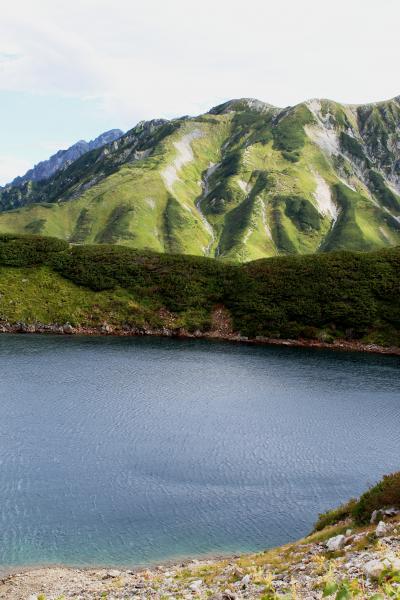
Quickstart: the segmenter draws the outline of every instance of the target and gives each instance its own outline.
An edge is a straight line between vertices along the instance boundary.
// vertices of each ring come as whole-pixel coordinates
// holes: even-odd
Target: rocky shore
[[[265,600],[319,600],[323,597],[345,600],[352,598],[379,600],[399,597],[400,553],[400,519],[397,511],[389,512],[379,522],[352,529],[352,523],[344,521],[313,534],[298,542],[260,553],[227,559],[205,560],[186,562],[171,566],[158,566],[154,568],[141,570],[112,568],[86,569],[55,567],[34,569],[9,575],[0,581],[0,600],[98,600],[102,599],[113,600],[193,600],[197,599],[224,600],[260,599]]]
[[[5,321],[0,321],[0,333],[19,334],[42,334],[96,336],[144,336],[165,337],[183,339],[205,339],[263,345],[267,345],[324,349],[361,352],[394,355],[400,355],[400,348],[395,346],[381,346],[376,344],[338,339],[331,342],[309,339],[291,339],[271,338],[260,336],[251,338],[229,331],[220,328],[204,332],[198,330],[192,333],[182,328],[178,329],[172,329],[165,327],[160,328],[134,327],[126,325],[121,327],[114,326],[106,322],[97,327],[75,327],[68,323],[61,324],[27,323],[22,322],[12,323]]]

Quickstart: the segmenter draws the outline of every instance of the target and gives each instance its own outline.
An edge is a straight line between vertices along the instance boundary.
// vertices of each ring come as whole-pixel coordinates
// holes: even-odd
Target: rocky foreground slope
[[[21,181],[0,191],[0,232],[37,233],[59,237],[75,244],[116,243],[139,249],[208,256],[243,261],[283,254],[300,254],[342,249],[368,250],[400,243],[400,96],[390,101],[360,106],[343,105],[327,100],[311,100],[292,107],[280,108],[252,99],[232,100],[198,117],[184,117],[170,121],[156,120],[140,123],[121,138],[85,154],[44,181]]]
[[[358,505],[350,504],[325,515],[317,524],[317,531],[300,541],[260,553],[233,558],[193,561],[141,570],[123,569],[71,569],[59,567],[40,569],[13,574],[0,580],[0,598],[6,600],[58,600],[70,598],[77,600],[111,599],[139,600],[152,599],[156,600],[191,599],[228,600],[252,599],[271,600],[319,599],[324,597],[340,600],[360,599],[381,600],[388,598],[398,599],[400,592],[400,516],[397,507],[388,507],[373,511],[365,525],[355,518]],[[398,482],[399,476],[395,475],[378,485],[362,497],[358,503],[365,507],[365,497],[374,492],[373,502],[385,501],[390,497],[400,501]],[[324,522],[334,521],[324,527]]]

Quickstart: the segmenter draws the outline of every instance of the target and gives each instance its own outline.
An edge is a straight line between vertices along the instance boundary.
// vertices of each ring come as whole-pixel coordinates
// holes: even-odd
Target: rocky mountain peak
[[[64,168],[79,158],[87,152],[101,147],[119,138],[123,135],[123,131],[119,129],[112,129],[101,134],[93,140],[88,142],[84,140],[80,140],[68,148],[57,152],[48,159],[40,162],[22,176],[16,177],[9,185],[13,186],[22,184],[29,181],[42,181],[48,179],[58,171]]]

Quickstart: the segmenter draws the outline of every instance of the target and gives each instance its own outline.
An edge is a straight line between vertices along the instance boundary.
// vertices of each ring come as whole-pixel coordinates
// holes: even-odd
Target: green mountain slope
[[[246,99],[228,102],[199,117],[185,117],[171,121],[159,120],[141,123],[117,141],[86,154],[48,180],[7,187],[0,191],[0,232],[27,233],[56,236],[75,244],[116,243],[139,249],[217,257],[237,261],[245,261],[282,254],[299,254],[346,249],[365,251],[400,243],[400,97],[387,102],[362,106],[347,106],[326,100],[313,100],[282,110],[259,101]]]

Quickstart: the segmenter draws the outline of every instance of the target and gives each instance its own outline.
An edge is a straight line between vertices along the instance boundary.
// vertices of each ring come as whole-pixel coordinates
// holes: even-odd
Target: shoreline
[[[205,556],[200,559],[171,560],[149,566],[131,567],[126,566],[114,567],[76,567],[59,565],[31,566],[0,574],[0,600],[31,600],[63,598],[80,598],[84,600],[103,598],[115,600],[156,600],[171,598],[210,600],[262,600],[268,597],[278,600],[286,600],[294,590],[299,600],[322,600],[326,596],[324,589],[328,581],[350,581],[354,588],[365,592],[362,598],[372,598],[374,594],[383,592],[378,576],[388,563],[396,572],[400,564],[398,556],[400,551],[399,518],[395,515],[386,520],[384,538],[378,531],[376,522],[357,527],[349,518],[330,525],[319,531],[314,531],[304,538],[287,544],[255,553],[214,557]]]
[[[400,356],[400,347],[394,346],[382,346],[378,344],[338,339],[331,342],[302,338],[294,339],[273,338],[258,336],[251,338],[235,333],[214,330],[206,332],[198,331],[191,333],[183,329],[175,330],[164,328],[157,329],[128,327],[115,327],[106,323],[98,327],[74,327],[67,323],[63,325],[57,324],[32,324],[20,323],[12,324],[0,321],[0,334],[53,335],[74,336],[135,337],[159,337],[179,339],[202,339],[256,345],[290,347],[320,349],[337,351],[367,353],[396,356]]]
[[[0,565],[0,582],[5,579],[20,574],[47,570],[60,569],[68,571],[92,572],[95,571],[109,571],[115,569],[123,571],[131,571],[135,573],[139,573],[148,570],[158,570],[161,568],[183,568],[196,565],[203,563],[237,560],[242,556],[252,555],[258,552],[264,552],[270,548],[264,548],[261,550],[255,550],[220,553],[209,552],[200,554],[178,555],[141,564],[119,563],[70,564],[61,562],[49,563],[38,563],[14,565]],[[289,541],[282,545],[293,543],[293,541]]]

